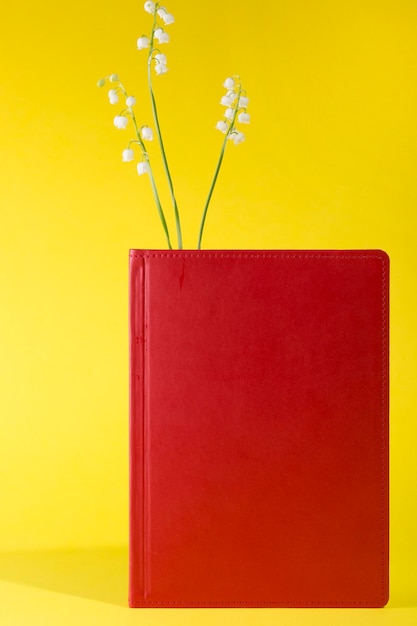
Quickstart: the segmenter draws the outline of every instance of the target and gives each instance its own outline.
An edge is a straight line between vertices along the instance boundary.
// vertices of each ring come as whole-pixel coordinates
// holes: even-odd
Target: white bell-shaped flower
[[[143,126],[141,129],[141,135],[144,140],[148,140],[149,141],[153,140],[153,133],[152,129],[148,126]]]
[[[250,122],[250,116],[248,113],[242,112],[238,114],[238,120],[240,123],[249,124]]]
[[[169,37],[168,33],[164,32],[161,36],[159,42],[162,43],[169,43],[170,38]]]
[[[154,57],[158,63],[162,63],[163,65],[167,65],[167,59],[166,55],[162,53],[159,53],[154,56]]]
[[[230,107],[233,103],[234,98],[231,95],[227,94],[221,98],[220,104],[224,105],[222,106]]]
[[[161,17],[166,25],[169,25],[175,22],[174,16],[171,14],[167,12]]]
[[[245,108],[248,106],[249,102],[249,98],[248,98],[245,96],[241,96],[239,99],[239,108]]]
[[[149,172],[150,171],[149,164],[147,161],[142,161],[144,162],[139,162],[137,165],[137,169],[138,175],[142,175]]]
[[[149,38],[145,36],[142,36],[137,39],[137,46],[138,50],[140,50],[145,49],[149,47]]]
[[[131,107],[135,105],[136,103],[136,98],[133,96],[128,96],[126,99],[126,105],[129,107]]]
[[[129,162],[133,160],[134,160],[134,152],[132,149],[128,148],[128,149],[123,150],[122,155],[122,161],[125,162]]]
[[[149,0],[150,1],[146,1],[144,5],[144,9],[147,13],[152,14],[156,13],[155,12],[155,4],[153,1]]]
[[[118,103],[119,99],[117,92],[115,89],[111,89],[110,91],[109,89],[108,95],[110,103],[110,104],[114,104]]]
[[[229,127],[227,123],[223,120],[217,122],[216,127],[219,130],[223,133],[226,133]]]
[[[169,35],[161,28],[157,28],[154,33],[154,36],[160,44],[169,42]]]
[[[234,115],[234,111],[231,107],[227,108],[224,114],[224,115],[228,120],[232,120]]]
[[[168,12],[164,7],[160,7],[157,11],[158,16],[163,20],[166,25],[172,24],[175,20],[173,15]]]
[[[159,75],[161,75],[169,71],[166,65],[162,63],[158,63],[155,67],[155,72]]]
[[[231,139],[235,145],[237,145],[241,143],[245,140],[245,137],[243,133],[239,131],[235,131],[230,135],[229,139]]]
[[[128,123],[128,119],[127,117],[118,115],[114,119],[114,124],[116,128],[120,129],[124,129],[126,128]]]

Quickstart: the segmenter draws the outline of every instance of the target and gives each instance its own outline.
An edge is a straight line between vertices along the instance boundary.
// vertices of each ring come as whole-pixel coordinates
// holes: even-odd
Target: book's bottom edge
[[[266,602],[247,602],[243,601],[229,602],[203,601],[199,602],[163,601],[145,601],[129,600],[129,608],[227,608],[299,608],[324,609],[333,608],[337,609],[368,608],[383,608],[388,604],[388,599],[379,601],[361,602],[335,602],[280,602],[276,601]]]

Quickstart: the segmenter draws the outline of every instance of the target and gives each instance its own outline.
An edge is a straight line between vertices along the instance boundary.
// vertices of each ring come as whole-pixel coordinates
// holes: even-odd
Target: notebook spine
[[[129,571],[129,605],[134,605],[138,600],[138,583],[144,600],[145,594],[145,488],[145,459],[144,450],[145,434],[144,430],[145,402],[145,258],[136,251],[130,253],[129,282],[129,291],[130,295],[129,310],[129,344],[130,378],[129,401],[130,444],[129,467],[130,494],[129,527],[130,542]]]

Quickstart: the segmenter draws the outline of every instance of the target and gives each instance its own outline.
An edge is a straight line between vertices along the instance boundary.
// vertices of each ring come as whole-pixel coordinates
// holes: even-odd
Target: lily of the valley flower
[[[145,36],[142,36],[137,39],[137,46],[138,50],[140,50],[145,49],[149,47],[149,38]]]
[[[168,25],[172,24],[175,20],[173,15],[169,13],[166,13],[162,18],[165,24]]]
[[[141,129],[141,135],[144,140],[151,141],[153,140],[153,133],[152,129],[148,126],[143,126]]]
[[[126,98],[126,105],[129,107],[131,107],[135,105],[136,104],[136,100],[134,96],[130,96]]]
[[[109,81],[112,82],[118,82],[119,80],[119,78],[117,74],[111,74],[109,77]]]
[[[241,96],[239,99],[239,108],[245,108],[248,106],[249,102],[249,98],[245,96]]]
[[[223,106],[230,107],[233,103],[235,99],[235,97],[231,94],[227,94],[222,97],[220,102]]]
[[[110,104],[114,104],[118,103],[119,99],[116,89],[111,89],[110,91],[109,89],[108,95],[110,103]]]
[[[159,53],[154,56],[154,57],[158,63],[162,63],[163,65],[167,65],[167,59],[166,55],[162,53]]]
[[[172,24],[175,20],[173,15],[168,12],[165,8],[161,7],[157,11],[158,16],[163,20],[166,25]]]
[[[235,82],[233,78],[229,77],[224,81],[223,85],[226,89],[231,90],[233,90],[235,86]]]
[[[142,175],[146,173],[149,173],[150,169],[149,164],[147,161],[142,161],[137,164],[137,169],[138,175]]]
[[[122,155],[122,161],[125,162],[129,162],[133,160],[134,160],[134,152],[132,149],[128,148],[128,149],[123,150]]]
[[[229,139],[232,140],[235,145],[237,145],[241,143],[245,140],[245,137],[243,133],[239,131],[234,131],[230,134]]]
[[[248,113],[242,112],[238,114],[238,122],[240,123],[249,124],[250,122],[250,116]]]
[[[155,12],[155,3],[152,1],[146,1],[144,5],[144,9],[147,13],[152,14],[156,13]]]
[[[162,28],[157,28],[154,32],[154,36],[160,44],[165,43],[169,43],[169,34],[165,32]]]
[[[227,123],[223,120],[217,122],[216,127],[219,130],[224,133],[226,133],[229,127]]]
[[[121,129],[125,129],[127,126],[128,122],[128,118],[124,116],[120,115],[114,117],[114,124],[116,128]]]
[[[154,56],[155,61],[156,59],[155,71],[158,75],[162,75],[168,71],[167,63],[167,59],[166,55],[162,53],[159,53]]]
[[[224,114],[224,115],[228,120],[232,120],[234,115],[234,109],[230,107],[228,108],[227,108]]]
[[[169,71],[166,65],[162,63],[158,63],[155,67],[155,72],[159,75],[161,75]]]

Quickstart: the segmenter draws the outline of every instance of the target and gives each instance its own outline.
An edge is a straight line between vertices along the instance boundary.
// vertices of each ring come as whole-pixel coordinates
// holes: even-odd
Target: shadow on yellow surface
[[[128,550],[126,546],[119,548],[106,548],[4,553],[0,554],[0,579],[79,597],[127,607],[128,581]]]
[[[0,553],[0,580],[16,583],[81,598],[102,602],[116,606],[127,607],[128,585],[128,547],[104,547],[98,548],[65,550],[33,551]],[[414,581],[410,580],[406,585],[403,579],[401,585],[392,584],[388,608],[408,608],[416,606],[416,589]]]

